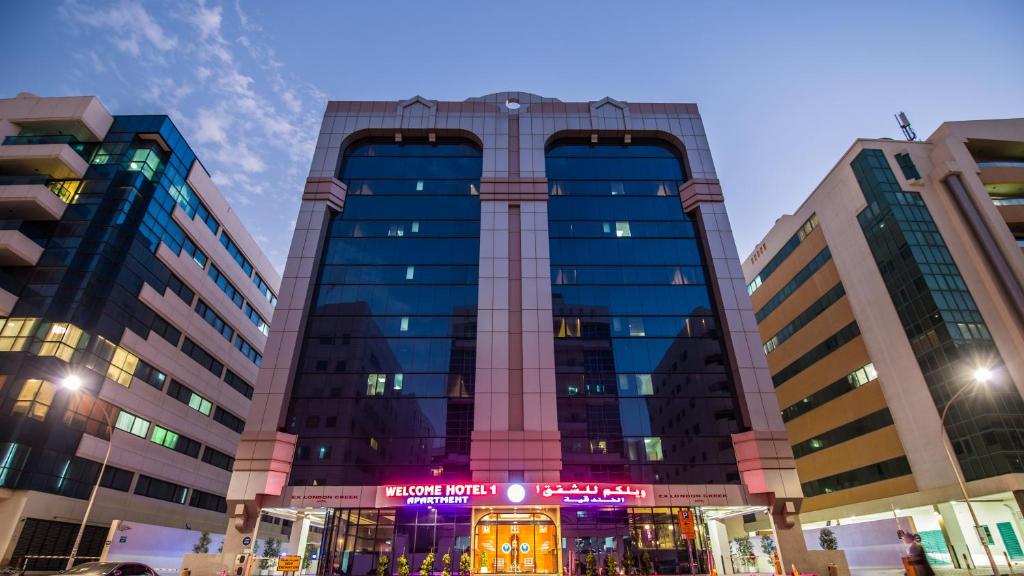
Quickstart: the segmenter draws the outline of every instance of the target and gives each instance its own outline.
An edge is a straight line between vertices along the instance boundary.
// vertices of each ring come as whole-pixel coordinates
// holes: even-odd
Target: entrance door
[[[481,573],[516,574],[557,574],[559,563],[559,544],[557,523],[547,512],[484,512],[476,521],[474,529],[474,572]]]

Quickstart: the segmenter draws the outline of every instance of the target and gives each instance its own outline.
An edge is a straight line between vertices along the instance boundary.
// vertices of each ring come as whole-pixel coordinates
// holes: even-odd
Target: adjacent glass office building
[[[25,94],[0,101],[0,308],[0,491],[0,563],[38,570],[61,570],[70,551],[94,485],[99,484],[79,554],[86,559],[101,556],[112,522],[123,521],[214,531],[220,528],[235,450],[245,423],[276,297],[276,273],[224,201],[188,144],[167,116],[113,116],[93,97],[41,98]]]
[[[431,551],[453,554],[455,568],[465,552],[475,573],[553,574],[579,570],[589,552],[648,561],[660,573],[707,572],[731,556],[723,522],[726,517],[767,508],[784,533],[801,499],[773,393],[762,386],[769,379],[702,124],[694,104],[569,103],[525,93],[500,93],[464,101],[330,102],[307,184],[283,285],[293,291],[278,310],[254,399],[262,410],[248,421],[228,497],[230,521],[225,552],[245,552],[262,513],[323,527],[317,569],[320,574],[365,574],[386,556],[392,571],[403,553],[416,568]],[[800,538],[781,538],[782,552],[798,563],[809,557]],[[311,540],[300,529],[288,546],[302,554]]]
[[[990,567],[985,543],[1000,564],[1024,559],[1024,534],[1018,522],[1024,497],[1024,366],[1020,359],[1024,336],[1024,209],[1024,125],[1016,120],[945,122],[925,141],[858,139],[793,215],[783,215],[743,265],[767,359],[791,442],[805,498],[801,518],[811,528],[831,524],[855,568],[867,571],[900,567],[900,543],[862,540],[857,535],[890,531],[896,523],[921,535],[933,564],[957,568]],[[958,480],[963,479],[973,502],[973,515],[965,505]]]

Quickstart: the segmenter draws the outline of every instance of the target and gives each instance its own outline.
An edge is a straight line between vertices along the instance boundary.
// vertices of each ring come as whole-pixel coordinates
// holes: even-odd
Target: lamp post
[[[982,531],[977,517],[968,494],[964,480],[950,448],[951,441],[945,433],[944,422],[950,408],[955,401],[963,394],[969,390],[974,390],[980,385],[988,383],[992,377],[991,371],[984,367],[979,367],[974,372],[972,382],[956,393],[947,403],[942,413],[940,421],[940,434],[944,434],[945,441],[943,445],[973,522],[975,530],[986,554],[994,575],[1000,576],[999,570],[986,538]]]
[[[108,443],[105,456],[101,465],[96,482],[92,489],[88,503],[68,560],[65,570],[70,570],[73,566],[74,561],[76,557],[82,540],[89,516],[111,452],[113,437],[114,422],[109,411],[107,411],[106,415],[108,430]],[[76,375],[72,374],[64,378],[61,384],[66,389],[70,391],[76,391],[80,390],[83,384],[81,378]]]

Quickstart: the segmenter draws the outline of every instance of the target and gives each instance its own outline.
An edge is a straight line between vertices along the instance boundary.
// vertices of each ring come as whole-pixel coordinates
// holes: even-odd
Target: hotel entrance
[[[485,574],[558,574],[560,565],[559,512],[558,508],[532,509],[528,510],[483,508],[473,510],[473,543],[474,573]]]
[[[442,573],[447,564],[451,575],[584,575],[591,566],[630,562],[636,571],[645,566],[650,574],[709,574],[714,566],[729,566],[730,549],[727,531],[719,519],[761,508],[742,503],[742,494],[730,495],[731,487],[715,492],[707,487],[626,485],[596,483],[524,484],[469,483],[465,484],[421,484],[356,487],[294,487],[289,495],[290,509],[301,508],[304,514],[322,514],[324,525],[316,572],[320,576],[373,576],[380,570],[390,576],[406,565],[413,572]]]

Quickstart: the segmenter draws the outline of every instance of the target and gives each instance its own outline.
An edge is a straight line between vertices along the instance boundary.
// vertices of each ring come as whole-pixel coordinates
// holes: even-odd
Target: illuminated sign
[[[473,496],[493,496],[498,493],[497,484],[434,484],[430,485],[408,485],[382,486],[384,498],[391,499],[399,498],[404,499],[406,505],[433,505],[468,504]]]
[[[511,484],[508,488],[506,493],[509,501],[513,503],[519,503],[523,501],[526,495],[525,489],[522,485],[518,484]]]
[[[393,508],[405,506],[582,506],[587,507],[672,506],[676,507],[746,505],[750,503],[749,496],[741,485],[662,485],[591,482],[553,482],[549,483],[517,482],[504,483],[456,482],[447,483],[414,483],[377,486],[290,486],[287,495],[289,506],[301,508],[317,507],[324,508]]]
[[[445,484],[430,484],[387,485],[376,487],[375,507],[391,507],[407,505],[462,505],[485,506],[520,505],[593,505],[616,506],[650,506],[654,503],[652,487],[648,485],[589,483],[561,483],[557,484],[515,483],[502,484],[492,483],[461,483]]]
[[[535,492],[543,498],[549,499],[555,496],[560,497],[560,502],[567,504],[599,504],[608,505],[636,503],[644,501],[648,495],[648,488],[629,485],[573,484],[542,484],[535,485]]]

